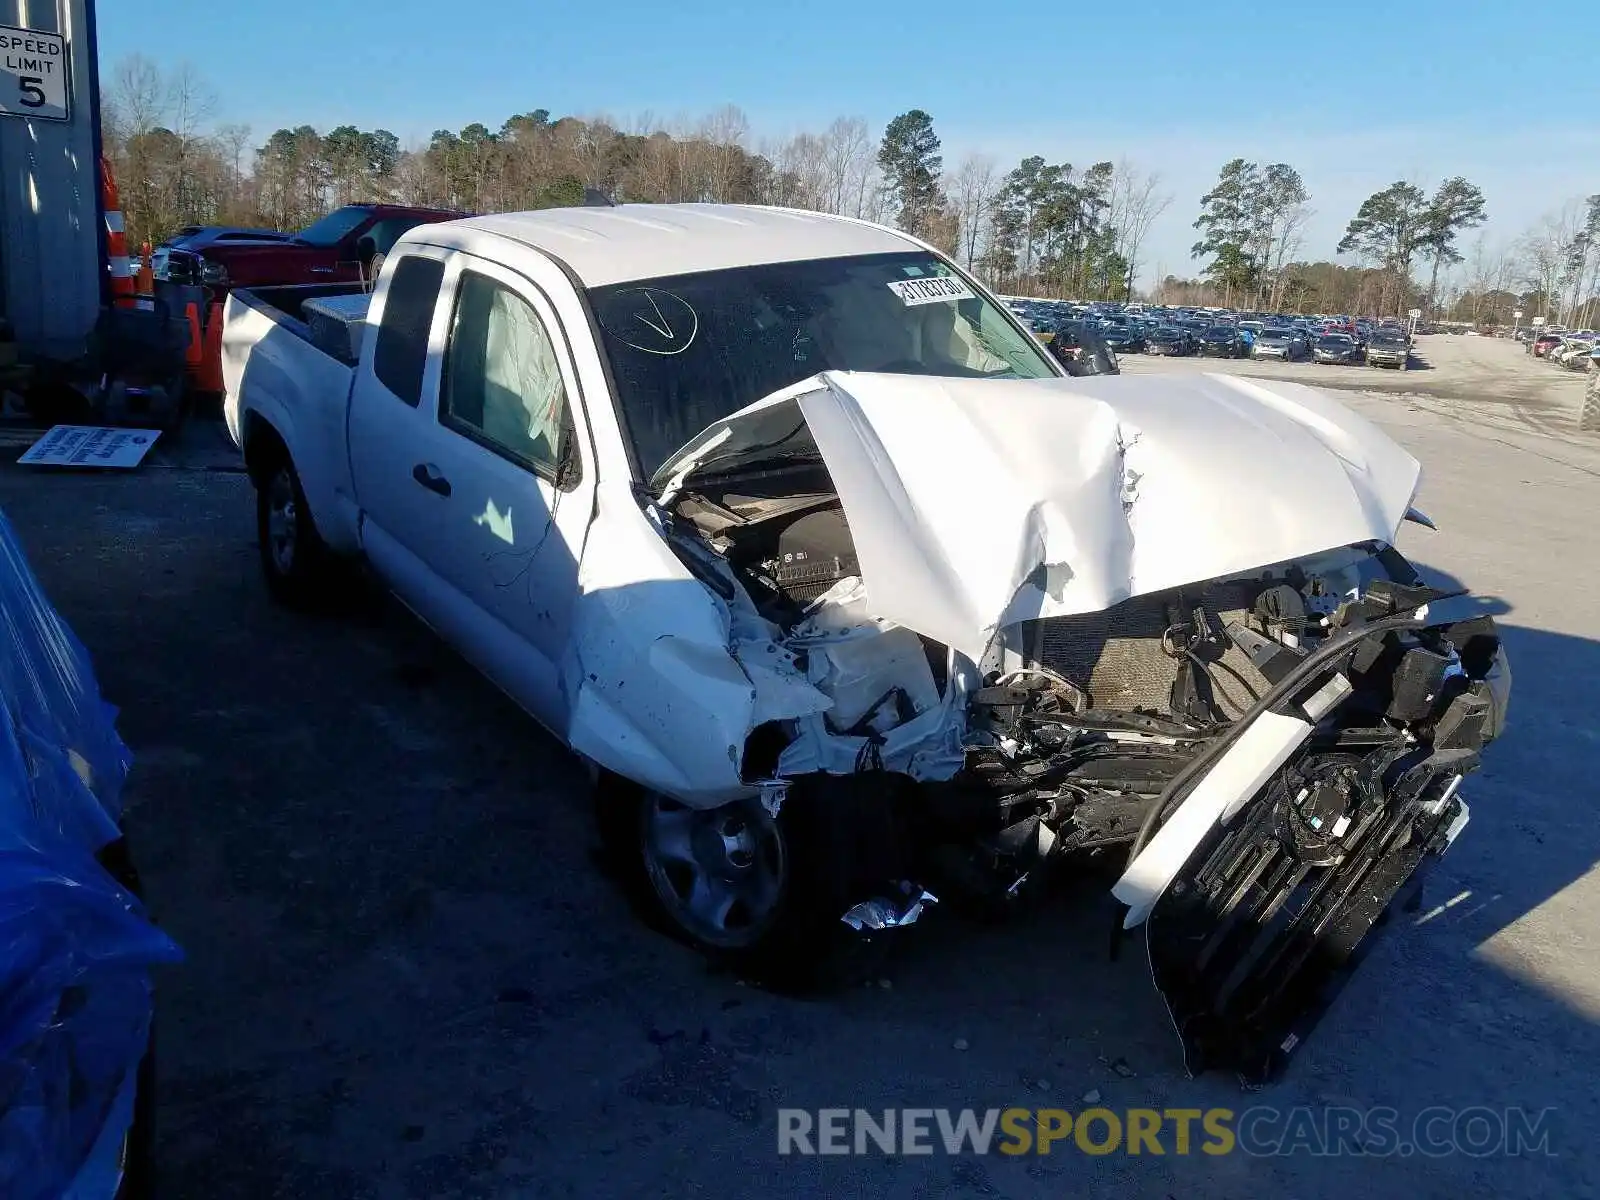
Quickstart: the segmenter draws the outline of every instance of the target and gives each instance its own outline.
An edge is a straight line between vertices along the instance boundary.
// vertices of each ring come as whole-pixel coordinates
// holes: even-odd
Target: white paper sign
[[[159,430],[90,427],[59,425],[49,431],[17,460],[19,464],[30,465],[125,469],[137,467],[160,435]]]
[[[70,117],[66,38],[59,34],[0,25],[0,115],[63,121]]]
[[[972,298],[974,294],[960,279],[949,276],[940,276],[890,281],[888,287],[908,306],[913,306]]]

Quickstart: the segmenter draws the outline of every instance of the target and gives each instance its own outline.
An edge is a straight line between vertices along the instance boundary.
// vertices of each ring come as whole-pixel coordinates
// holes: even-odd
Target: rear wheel
[[[303,609],[318,608],[330,598],[331,557],[315,527],[300,481],[286,454],[276,456],[265,469],[257,487],[257,528],[260,559],[267,587],[275,599],[291,607]]]

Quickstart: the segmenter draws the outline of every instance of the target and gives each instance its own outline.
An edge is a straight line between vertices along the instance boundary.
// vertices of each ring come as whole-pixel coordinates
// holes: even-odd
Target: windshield
[[[828,369],[981,378],[1055,378],[1043,345],[1016,328],[999,306],[979,296],[934,255],[919,251],[744,267],[593,288],[589,292],[616,389],[619,411],[643,477],[649,480],[669,457],[705,428],[768,395]]]
[[[1351,344],[1351,340],[1348,336],[1342,335],[1326,335],[1319,339],[1318,345],[1324,348],[1342,348]]]
[[[301,241],[314,246],[327,247],[335,245],[370,217],[369,210],[354,205],[336,210],[299,232],[296,237]]]

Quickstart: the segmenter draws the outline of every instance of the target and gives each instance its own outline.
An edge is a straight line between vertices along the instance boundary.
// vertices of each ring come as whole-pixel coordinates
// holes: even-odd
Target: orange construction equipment
[[[204,342],[199,307],[196,303],[191,302],[185,306],[185,318],[190,332],[185,349],[186,368],[192,378],[197,378],[202,369]]]
[[[221,366],[222,358],[223,306],[222,301],[213,301],[209,308],[204,332],[202,356],[195,368],[194,385],[201,392],[219,394],[224,391]]]
[[[128,253],[124,218],[120,206],[120,200],[109,161],[103,155],[100,160],[101,190],[107,236],[108,267],[113,302],[116,306],[131,308],[138,307],[138,296],[135,281],[135,269]]]
[[[142,303],[154,297],[153,248],[148,240],[142,244],[136,280],[137,284],[136,293]]]

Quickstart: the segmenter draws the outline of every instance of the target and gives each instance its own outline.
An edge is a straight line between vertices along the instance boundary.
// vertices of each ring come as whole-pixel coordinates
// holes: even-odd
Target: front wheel
[[[257,530],[260,559],[267,588],[276,600],[290,607],[305,609],[318,608],[329,599],[330,553],[316,529],[298,476],[286,455],[273,463],[257,487]]]
[[[841,919],[851,903],[846,867],[848,839],[829,832],[824,814],[834,806],[807,803],[816,798],[792,793],[775,816],[756,798],[737,800],[713,809],[697,809],[608,773],[596,784],[596,813],[605,857],[633,905],[650,926],[689,944],[711,959],[766,985],[785,990],[809,990],[833,982],[844,963],[849,931]]]

